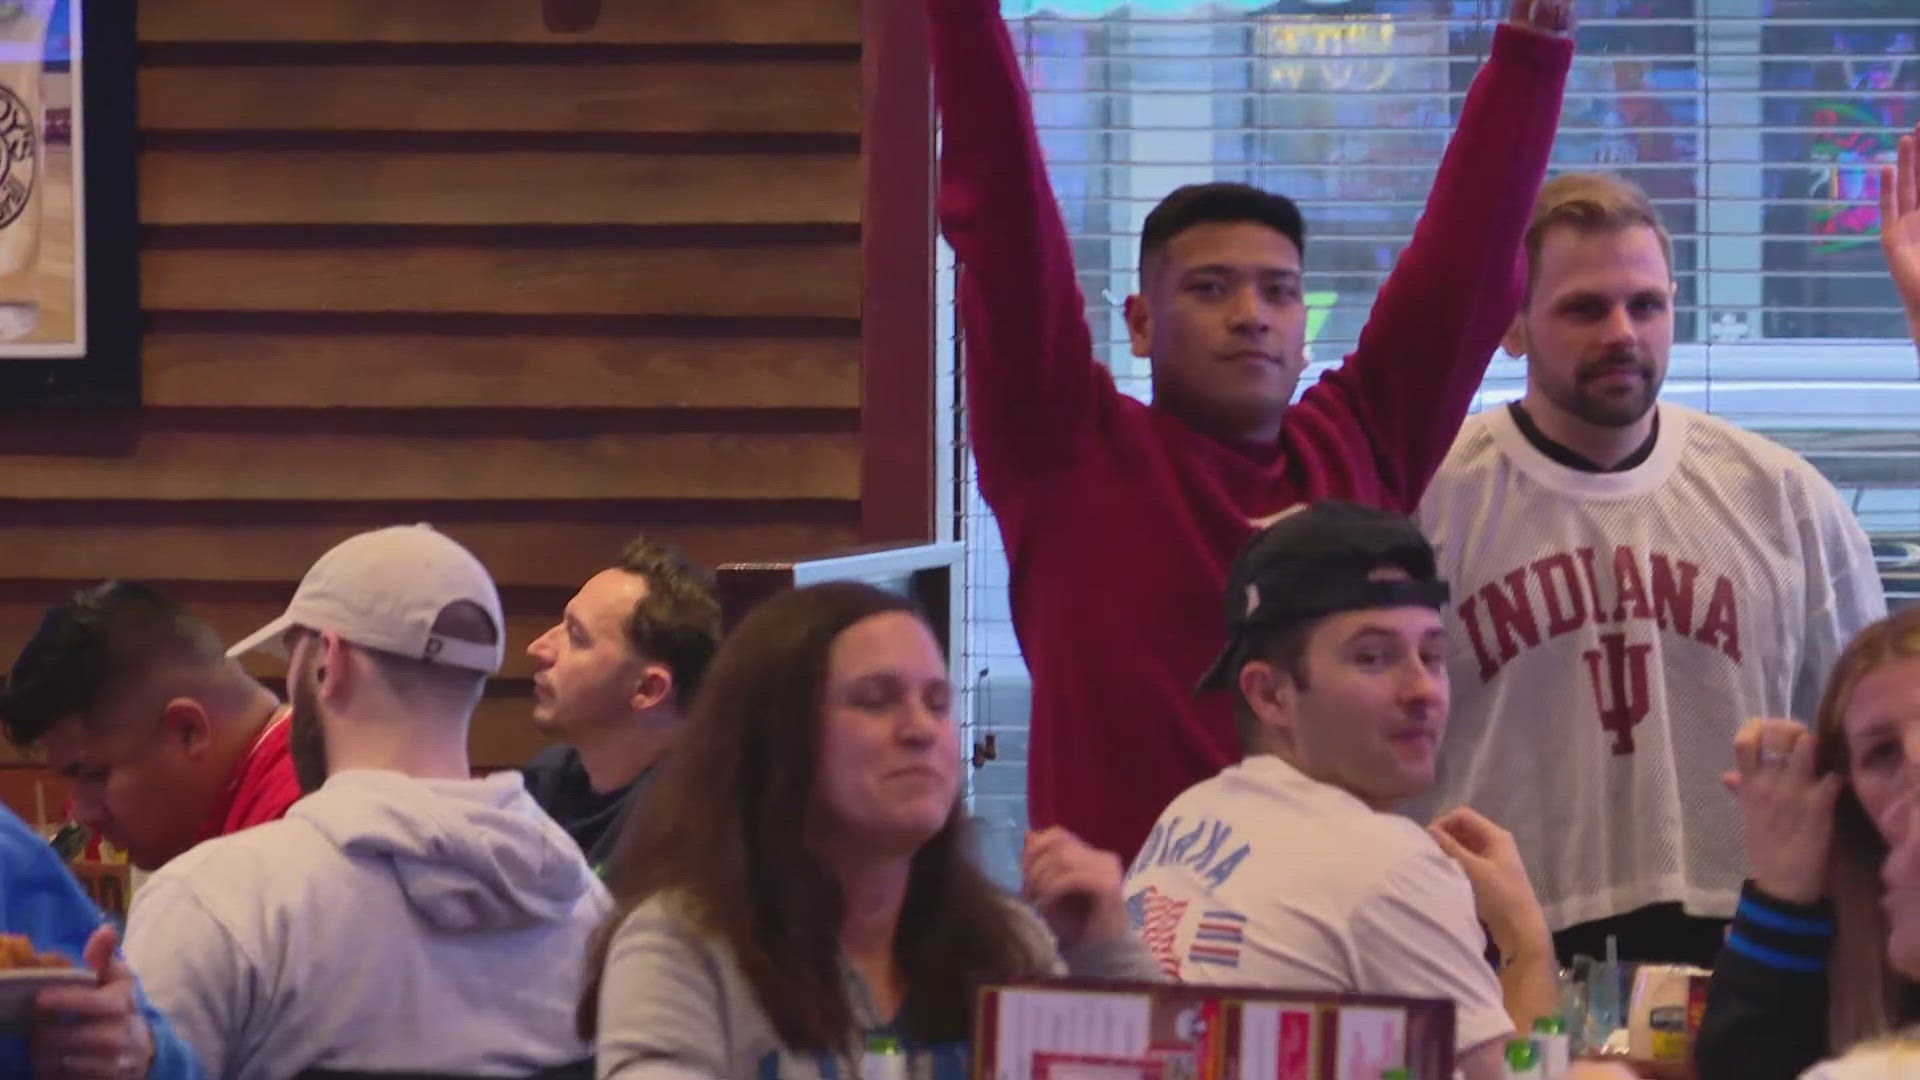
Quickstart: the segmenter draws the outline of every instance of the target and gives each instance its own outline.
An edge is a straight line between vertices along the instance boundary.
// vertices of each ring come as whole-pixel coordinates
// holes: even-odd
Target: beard
[[[1636,349],[1615,349],[1600,357],[1582,364],[1575,371],[1570,385],[1555,388],[1547,395],[1560,409],[1585,422],[1598,427],[1620,428],[1636,424],[1653,408],[1663,381],[1662,374],[1651,357]],[[1624,370],[1638,375],[1640,385],[1625,393],[1602,391],[1594,385],[1603,377]]]
[[[289,735],[289,748],[297,780],[303,794],[311,794],[324,784],[328,775],[327,749],[325,733],[320,721],[317,691],[310,668],[294,673],[290,683],[291,712]]]

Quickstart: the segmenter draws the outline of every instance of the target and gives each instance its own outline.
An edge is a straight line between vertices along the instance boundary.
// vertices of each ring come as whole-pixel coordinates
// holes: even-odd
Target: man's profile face
[[[48,731],[39,744],[51,769],[69,783],[73,818],[127,853],[132,864],[145,871],[154,871],[204,838],[220,792],[206,790],[208,784],[169,733],[159,714],[165,703],[155,703],[136,693],[101,710],[107,714],[89,721],[75,715],[63,719]]]
[[[626,722],[633,714],[635,694],[646,673],[647,662],[635,651],[627,631],[628,621],[649,590],[646,577],[615,568],[603,571],[585,583],[565,607],[560,621],[528,646],[527,653],[535,661],[533,722],[546,736],[574,741],[598,728]]]

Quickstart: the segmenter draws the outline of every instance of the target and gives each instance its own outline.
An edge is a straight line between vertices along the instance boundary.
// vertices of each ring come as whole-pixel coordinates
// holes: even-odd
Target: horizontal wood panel
[[[498,680],[492,685],[473,716],[469,742],[470,764],[477,769],[513,768],[522,765],[552,742],[531,723],[533,700],[530,685],[523,681]]]
[[[140,72],[140,124],[144,131],[503,133],[617,133],[634,134],[859,133],[861,76],[858,61],[767,60],[763,61],[534,64],[355,64],[350,69],[327,65],[149,67]]]
[[[512,681],[496,685],[476,710],[470,731],[469,750],[472,767],[484,771],[520,767],[551,742],[531,722],[532,697],[524,681]],[[31,823],[40,804],[50,819],[59,820],[66,801],[67,782],[44,768],[33,753],[20,751],[0,738],[0,801]]]
[[[635,408],[857,408],[860,403],[860,343],[856,326],[843,337],[693,337],[637,333],[567,334],[466,331],[453,327],[444,332],[232,331],[149,329],[143,346],[144,400],[150,406],[241,407],[483,407],[509,403],[522,408],[604,407],[612,403]]]
[[[858,499],[860,442],[857,433],[799,434],[649,433],[584,427],[573,437],[518,437],[507,432],[479,435],[439,430],[428,420],[411,431],[243,431],[161,427],[142,429],[135,421],[91,444],[77,444],[57,426],[26,421],[0,435],[0,499],[222,500],[641,499],[654,498],[774,499],[791,498]]]
[[[688,241],[644,246],[407,243],[297,247],[148,247],[142,254],[142,306],[149,311],[224,311],[456,313],[531,315],[727,316],[853,318],[860,314],[860,253],[857,241],[751,242],[725,247]]]
[[[860,0],[601,0],[598,23],[586,33],[556,33],[546,28],[541,0],[298,0],[278,3],[255,0],[156,0],[140,5],[139,31],[142,42],[550,43],[576,41],[606,44],[665,44],[720,43],[746,44],[857,43],[860,35]]]
[[[603,507],[604,520],[567,520],[541,513],[540,508],[501,503],[471,507],[458,514],[446,507],[413,505],[391,508],[301,506],[294,521],[284,511],[249,521],[245,505],[220,516],[190,506],[185,513],[166,504],[134,503],[107,508],[76,504],[58,519],[20,505],[0,506],[0,566],[8,574],[61,582],[87,582],[116,576],[167,582],[276,583],[297,581],[321,554],[351,534],[402,521],[427,520],[471,549],[503,586],[574,587],[615,559],[622,548],[639,532],[679,547],[692,559],[708,567],[735,561],[799,558],[843,550],[857,544],[856,515],[846,524],[781,519],[775,511],[729,524],[666,519],[642,503]]]
[[[860,218],[860,158],[856,153],[698,154],[575,152],[181,149],[147,151],[141,155],[141,217],[146,225],[814,225],[857,225]],[[650,282],[629,279],[628,288],[642,292]],[[769,178],[778,176],[777,196],[770,198]]]
[[[168,592],[206,622],[228,643],[236,642],[281,615],[296,586],[290,580],[270,598],[267,589],[252,590],[256,595],[246,597],[206,596],[189,584],[168,588]],[[502,598],[507,619],[505,656],[500,675],[509,678],[531,678],[534,664],[524,651],[530,643],[557,622],[571,591],[553,588],[539,594],[517,593]],[[64,585],[43,595],[27,596],[15,589],[0,590],[0,668],[10,665],[39,624],[48,606],[59,601],[68,590]],[[265,653],[245,658],[246,669],[263,679],[283,679],[286,662]]]

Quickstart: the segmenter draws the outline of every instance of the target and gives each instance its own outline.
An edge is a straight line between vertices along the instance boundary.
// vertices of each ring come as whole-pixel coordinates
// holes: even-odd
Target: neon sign
[[[1358,15],[1337,17],[1276,17],[1261,21],[1264,52],[1279,58],[1268,67],[1269,84],[1290,90],[1311,89],[1373,92],[1390,86],[1395,71],[1394,50],[1398,28],[1390,15]]]
[[[1878,196],[1879,192],[1878,165],[1896,159],[1899,133],[1891,107],[1875,108],[1884,103],[1841,100],[1815,103],[1810,121],[1812,127],[1834,129],[1812,137],[1809,154],[1819,166],[1810,181],[1808,196],[1829,201],[1811,208],[1811,227],[1817,235],[1833,238],[1816,246],[1816,250],[1826,254],[1876,238],[1879,230]]]

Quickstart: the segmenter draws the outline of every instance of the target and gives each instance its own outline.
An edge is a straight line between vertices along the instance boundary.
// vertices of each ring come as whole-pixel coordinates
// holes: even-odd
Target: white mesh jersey
[[[1739,724],[1755,715],[1812,718],[1827,671],[1850,635],[1884,613],[1884,597],[1867,538],[1830,484],[1811,465],[1783,447],[1695,410],[1661,403],[1659,436],[1648,460],[1628,471],[1598,475],[1567,468],[1536,451],[1503,407],[1470,418],[1425,496],[1419,515],[1453,591],[1449,615],[1452,707],[1434,790],[1408,809],[1420,819],[1465,803],[1513,831],[1551,925],[1556,929],[1676,900],[1692,915],[1730,917],[1746,870],[1738,806],[1720,783]]]

